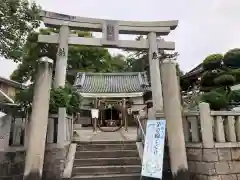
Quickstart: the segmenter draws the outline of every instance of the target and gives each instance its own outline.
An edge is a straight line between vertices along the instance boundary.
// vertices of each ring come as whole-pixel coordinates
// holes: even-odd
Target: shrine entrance
[[[106,127],[119,126],[121,125],[121,119],[120,119],[121,117],[120,116],[121,112],[120,112],[114,107],[111,106],[109,107],[102,112],[104,115],[102,116],[106,118],[102,119],[102,125]]]
[[[107,132],[107,131],[111,132],[119,130],[125,125],[126,128],[127,126],[127,122],[126,113],[126,103],[125,99],[121,100],[115,99],[96,99],[97,108],[99,109],[99,117],[97,120],[97,125],[100,130],[103,131]]]

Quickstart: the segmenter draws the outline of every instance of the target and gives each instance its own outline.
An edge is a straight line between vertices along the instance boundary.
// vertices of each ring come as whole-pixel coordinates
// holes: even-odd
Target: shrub
[[[231,102],[235,102],[239,103],[240,101],[240,90],[235,90],[237,91],[231,91],[231,93],[229,95],[229,101]]]
[[[209,55],[208,58],[207,56],[203,62],[203,66],[204,70],[211,70],[220,68],[221,66],[223,55],[221,54],[211,54],[213,55]]]
[[[55,88],[51,89],[50,94],[49,109],[49,113],[53,114],[57,114],[58,112],[58,108],[62,107],[66,107],[67,113],[70,114],[77,114],[75,113],[79,112],[80,102],[81,104],[81,98],[77,91],[74,88],[70,87],[66,87],[64,88]],[[16,94],[16,102],[20,104],[23,108],[26,108],[30,110],[30,112],[32,107],[33,93],[33,85],[32,85],[27,88],[28,89],[21,90],[17,93]]]
[[[211,92],[206,93],[201,96],[201,101],[208,103],[209,103],[211,109],[216,110],[224,109],[227,108],[228,104],[228,102],[226,96],[215,91],[211,91]]]
[[[219,86],[230,86],[234,85],[235,81],[236,81],[235,77],[229,74],[227,74],[219,76],[214,79],[214,83]]]
[[[231,70],[229,73],[233,76],[235,77],[237,83],[240,83],[240,69],[233,69],[235,70]]]
[[[235,49],[230,50],[224,55],[223,60],[225,66],[232,68],[240,68],[240,50],[239,48],[235,48]]]
[[[52,89],[51,91],[49,108],[49,112],[54,114],[58,113],[58,108],[62,107],[66,107],[67,113],[70,114],[76,114],[79,110],[79,108],[81,101],[80,95],[75,91],[75,89],[68,87],[64,87],[66,88],[60,88]]]

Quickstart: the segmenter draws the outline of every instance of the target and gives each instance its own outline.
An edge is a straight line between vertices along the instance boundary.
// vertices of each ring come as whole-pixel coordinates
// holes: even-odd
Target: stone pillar
[[[11,131],[12,117],[11,115],[7,115],[1,118],[0,119],[0,149],[1,151],[7,149],[9,147],[10,131]]]
[[[122,101],[123,101],[123,106],[122,119],[123,117],[125,131],[127,131],[128,130],[127,117],[126,103],[126,99],[124,97]]]
[[[149,48],[149,60],[150,72],[151,86],[152,94],[153,108],[153,112],[156,118],[156,113],[158,112],[162,112],[163,110],[163,101],[162,94],[161,77],[160,73],[158,55],[157,40],[156,33],[152,32],[148,34]]]
[[[67,25],[63,25],[62,27],[61,25],[59,36],[59,45],[57,54],[57,58],[55,70],[54,85],[55,89],[56,88],[60,86],[63,87],[65,86],[66,76],[67,65],[68,53],[68,42],[69,32],[69,28]]]
[[[58,113],[58,131],[57,142],[61,147],[61,145],[64,146],[66,139],[66,116],[67,118],[66,108],[59,108]]]
[[[34,92],[33,99],[32,112],[30,118],[30,131],[28,147],[26,152],[26,156],[24,176],[24,180],[40,180],[42,176],[43,166],[45,147],[46,135],[47,131],[48,119],[49,104],[50,92],[52,76],[52,65],[53,61],[50,59],[45,57],[41,58],[38,67],[38,71],[37,78],[35,82]]]
[[[54,141],[54,118],[49,118],[48,121],[47,136],[47,143],[53,143]]]
[[[213,128],[213,119],[210,113],[210,108],[208,103],[203,102],[199,104],[200,118],[201,131],[203,146],[205,148],[212,148],[214,147]]]
[[[162,82],[164,102],[164,111],[167,124],[167,136],[169,149],[170,157],[171,170],[173,175],[174,180],[185,180],[189,179],[188,168],[185,145],[182,120],[181,104],[180,100],[179,85],[177,76],[176,71],[176,63],[169,59],[165,59],[160,66],[161,68]]]

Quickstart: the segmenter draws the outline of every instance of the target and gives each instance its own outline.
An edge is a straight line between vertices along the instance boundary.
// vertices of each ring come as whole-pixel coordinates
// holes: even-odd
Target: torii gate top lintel
[[[167,35],[178,26],[178,20],[162,21],[131,21],[113,20],[90,18],[75,16],[68,15],[54,12],[46,11],[41,11],[40,15],[43,19],[45,25],[48,26],[52,27],[53,26],[57,27],[63,25],[67,25],[70,27],[80,29],[84,29],[93,31],[98,32],[102,32],[103,23],[104,24],[109,23],[116,24],[118,25],[119,33],[122,34],[133,34],[148,35],[150,31],[151,32],[156,32],[157,35]]]

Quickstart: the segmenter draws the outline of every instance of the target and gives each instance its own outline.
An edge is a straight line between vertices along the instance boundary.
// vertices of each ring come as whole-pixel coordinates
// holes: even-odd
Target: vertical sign
[[[157,178],[162,179],[162,175],[163,159],[164,153],[165,133],[166,121],[164,120],[148,120],[147,122],[147,126],[146,133],[144,150],[142,166],[142,170],[141,175],[147,177]]]
[[[118,21],[108,20],[106,20],[103,25],[103,35],[102,44],[105,45],[103,44],[107,45],[111,45],[116,46],[118,42],[119,29],[118,28]]]
[[[107,24],[107,25],[106,29],[107,27],[106,37],[107,41],[115,41],[115,28],[113,24]]]

